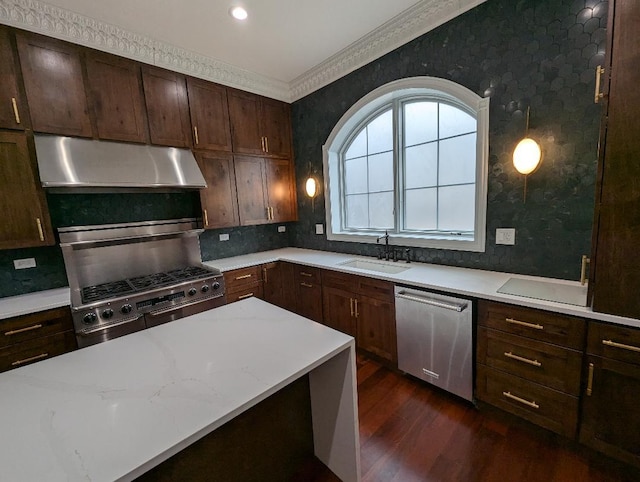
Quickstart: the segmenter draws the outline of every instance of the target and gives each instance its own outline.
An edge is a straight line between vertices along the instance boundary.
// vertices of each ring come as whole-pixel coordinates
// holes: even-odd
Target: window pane
[[[345,188],[346,194],[365,193],[367,192],[367,157],[362,157],[360,158],[345,161]]]
[[[368,228],[368,194],[363,194],[361,195],[354,195],[346,196],[346,214],[347,218],[346,227],[351,228]]]
[[[476,175],[476,133],[453,138],[448,140],[440,141],[439,185],[445,185],[467,183],[474,183]]]
[[[438,135],[437,110],[437,102],[413,102],[404,105],[404,145],[409,146],[430,141],[436,140]]]
[[[393,152],[388,152],[371,156],[368,157],[369,192],[390,191],[394,190],[393,157]]]
[[[366,133],[366,129],[362,129],[360,132],[352,142],[345,154],[345,159],[353,159],[351,158],[366,156],[367,152],[367,147],[366,140],[367,142]]]
[[[477,123],[475,119],[465,112],[455,107],[440,103],[440,114],[439,118],[440,122],[440,131],[439,135],[441,139],[452,136],[462,134],[473,132],[477,131]]]
[[[475,208],[475,185],[466,185],[462,186],[456,186],[439,188],[439,207],[438,211],[439,221],[439,230],[452,231],[473,231],[474,226]]]
[[[410,190],[405,192],[405,229],[410,230],[433,230],[437,228],[437,188],[430,188],[428,189],[422,189]]]
[[[367,125],[368,151],[368,155],[393,150],[393,136],[392,111],[389,110],[380,115]]]
[[[373,228],[390,229],[394,227],[394,220],[393,209],[394,207],[393,192],[384,192],[384,193],[369,194],[369,211],[370,227]]]
[[[437,169],[437,142],[430,143],[412,147],[405,149],[405,175],[404,182],[405,188],[427,187],[436,186],[438,174]]]

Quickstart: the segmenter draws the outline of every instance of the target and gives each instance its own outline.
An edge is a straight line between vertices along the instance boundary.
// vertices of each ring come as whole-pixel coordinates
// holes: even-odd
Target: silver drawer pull
[[[537,367],[541,367],[542,364],[537,360],[534,360],[516,355],[510,352],[506,352],[505,351],[504,356],[518,361],[532,365]]]
[[[506,323],[516,324],[522,326],[539,330],[543,330],[544,329],[543,325],[526,322],[518,320],[511,318],[505,318]]]
[[[602,344],[612,347],[623,349],[640,353],[640,347],[620,343],[612,341],[613,340],[602,340]]]
[[[439,379],[439,374],[436,373],[427,369],[423,368],[422,370],[424,374],[435,379]]]
[[[530,401],[511,394],[510,392],[503,392],[503,395],[508,398],[523,404],[532,408],[539,409],[539,405],[534,401]]]
[[[397,298],[404,299],[417,302],[450,310],[460,312],[467,308],[468,304],[467,303],[457,304],[453,303],[449,303],[442,301],[416,295],[410,295],[403,291],[399,291],[396,295]]]
[[[108,329],[139,320],[143,315],[138,316],[110,323],[111,324],[104,324],[101,326],[94,328],[88,328],[77,332],[76,334],[82,336],[86,336],[98,332],[103,331]]]
[[[310,273],[305,272],[301,271],[300,274],[302,276],[311,277],[314,276]]]
[[[47,353],[42,353],[40,354],[35,356],[20,360],[17,360],[11,363],[11,366],[16,366],[31,362],[37,360],[45,358],[49,356],[49,354]]]
[[[311,288],[313,287],[313,285],[308,283],[302,282],[299,284],[304,287]]]
[[[42,324],[36,324],[28,327],[15,330],[8,331],[4,333],[5,336],[9,336],[26,332],[42,328]]]
[[[238,296],[238,298],[236,299],[240,300],[254,296],[254,294],[253,292]]]

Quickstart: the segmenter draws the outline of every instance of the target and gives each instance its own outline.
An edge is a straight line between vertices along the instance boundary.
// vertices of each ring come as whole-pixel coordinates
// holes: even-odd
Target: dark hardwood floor
[[[512,418],[484,406],[479,410],[471,404],[432,387],[423,382],[391,371],[372,360],[358,355],[357,363],[362,479],[367,482],[458,481],[536,482],[567,481],[593,482],[640,481],[640,471],[627,467],[560,437]],[[338,480],[331,474],[317,472],[309,481],[326,482]]]

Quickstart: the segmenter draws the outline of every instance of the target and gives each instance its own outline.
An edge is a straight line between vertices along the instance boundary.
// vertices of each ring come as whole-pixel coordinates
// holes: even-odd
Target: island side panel
[[[357,482],[361,480],[360,459],[359,425],[358,420],[355,346],[353,341],[348,348],[342,351],[309,373],[314,447],[315,455],[344,482]]]

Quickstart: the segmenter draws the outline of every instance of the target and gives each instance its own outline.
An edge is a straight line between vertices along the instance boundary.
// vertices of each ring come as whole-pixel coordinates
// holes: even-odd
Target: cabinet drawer
[[[577,351],[482,327],[478,328],[478,363],[516,375],[554,389],[578,396],[580,392],[580,385],[582,362],[582,353]]]
[[[230,303],[251,297],[255,297],[263,299],[263,286],[258,283],[253,284],[255,285],[238,290],[230,292],[226,292],[225,295],[227,303]]]
[[[328,270],[322,271],[322,285],[343,290],[356,294],[384,301],[392,301],[394,298],[394,284],[387,281],[339,272]]]
[[[0,347],[7,346],[73,329],[73,324],[69,307],[63,307],[57,309],[49,310],[8,319],[0,322]]]
[[[640,329],[589,321],[587,348],[587,352],[591,354],[626,362],[640,365]]]
[[[499,303],[480,300],[478,304],[478,321],[480,325],[510,333],[579,350],[583,350],[585,335],[585,323],[583,319],[548,312]]]
[[[345,273],[329,270],[322,270],[322,285],[325,287],[329,287],[351,292],[355,291],[357,283],[357,276]]]
[[[246,288],[260,283],[262,279],[261,276],[261,266],[253,266],[249,267],[230,271],[224,273],[225,289],[227,293],[242,290]]]
[[[75,335],[73,331],[65,332],[30,340],[4,348],[0,350],[0,371],[5,371],[59,355],[76,349],[77,347]]]
[[[321,270],[318,268],[311,267],[299,265],[294,265],[294,277],[297,284],[304,282],[308,284],[321,285]]]
[[[478,364],[477,369],[477,394],[478,398],[499,408],[552,431],[568,437],[574,439],[576,434],[578,414],[578,398],[543,386],[527,380]]]

